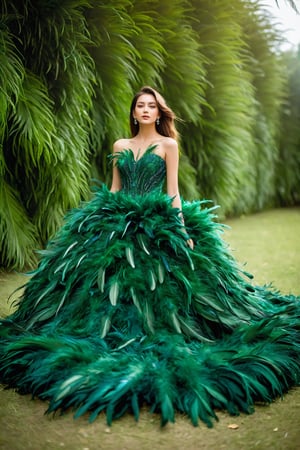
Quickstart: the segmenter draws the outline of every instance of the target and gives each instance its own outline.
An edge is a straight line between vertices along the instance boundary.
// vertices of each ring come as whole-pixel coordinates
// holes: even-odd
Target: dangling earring
[[[138,123],[136,118],[135,117],[133,121],[135,126],[136,124],[137,126],[137,122]]]
[[[157,127],[160,123],[160,121],[159,116],[156,121]]]

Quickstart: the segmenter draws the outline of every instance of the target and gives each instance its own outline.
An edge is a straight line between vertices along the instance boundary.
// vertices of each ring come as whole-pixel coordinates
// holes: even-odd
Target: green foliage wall
[[[284,101],[280,110],[281,114],[280,127],[280,139],[278,160],[275,167],[276,171],[276,192],[277,200],[281,206],[300,204],[300,134],[299,130],[300,118],[300,44],[297,52],[286,52],[283,56],[282,66],[287,70],[287,78]]]
[[[129,134],[128,112],[132,94],[144,84],[149,84],[161,91],[180,119],[178,125],[181,135],[181,166],[179,175],[181,192],[185,198],[206,197],[221,205],[221,216],[252,212],[274,205],[296,204],[300,197],[299,165],[299,55],[284,55],[278,49],[279,36],[259,1],[233,0],[173,0],[118,0],[114,1],[82,0],[3,0],[0,24],[0,266],[21,269],[37,263],[35,249],[43,247],[60,225],[66,211],[89,197],[91,177],[110,183],[111,169],[106,159],[115,139]]]
[[[1,163],[0,198],[0,259],[3,266],[10,267],[22,267],[35,264],[36,258],[34,250],[44,244],[61,223],[62,216],[68,208],[75,206],[88,191],[89,165],[88,154],[89,138],[92,122],[89,114],[92,105],[93,85],[95,78],[93,62],[86,48],[89,42],[85,19],[76,2],[16,1],[3,1],[0,28],[0,82],[1,90],[0,159]]]

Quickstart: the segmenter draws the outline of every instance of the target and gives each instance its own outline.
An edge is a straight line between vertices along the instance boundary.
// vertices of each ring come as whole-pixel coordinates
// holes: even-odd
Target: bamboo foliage
[[[141,44],[149,49],[156,49],[155,53],[145,50],[137,62],[137,71],[140,75],[138,80],[140,84],[153,84],[157,89],[162,90],[169,103],[176,113],[180,120],[178,126],[182,136],[181,146],[182,154],[180,165],[179,180],[182,192],[186,198],[194,198],[198,195],[196,185],[196,172],[186,152],[185,139],[185,124],[189,122],[199,124],[203,106],[207,104],[204,91],[205,70],[204,65],[206,61],[205,57],[201,51],[197,36],[191,24],[193,20],[193,11],[189,3],[185,0],[177,0],[171,3],[158,1],[151,3],[152,10],[146,10],[148,1],[135,1],[132,13],[133,19],[146,16],[141,13],[142,7],[147,13],[147,17],[151,19],[151,24],[154,34],[151,35],[152,43],[144,39],[144,26],[137,27],[143,31],[137,39],[137,46],[140,50]],[[145,67],[145,71],[140,71],[140,64]]]
[[[300,115],[300,46],[297,53],[291,52],[287,52],[281,57],[283,58],[282,65],[287,68],[288,74],[288,81],[286,86],[285,99],[281,110],[279,155],[278,162],[276,166],[276,192],[279,205],[294,205],[300,203],[300,137],[299,131]]]
[[[223,214],[228,214],[239,200],[240,192],[246,185],[244,178],[246,170],[249,177],[253,176],[247,161],[252,145],[251,136],[252,117],[249,113],[253,107],[253,88],[251,84],[249,75],[245,69],[245,44],[243,40],[243,31],[239,23],[239,16],[243,11],[242,4],[239,0],[229,4],[225,1],[215,1],[207,2],[199,0],[192,1],[196,14],[198,11],[198,21],[194,25],[199,37],[201,48],[208,62],[206,66],[207,78],[205,94],[209,107],[204,108],[201,124],[201,136],[194,126],[188,134],[192,136],[187,145],[191,147],[189,151],[197,168],[199,189],[204,197],[210,198],[221,203]],[[234,8],[235,14],[231,14]],[[245,209],[246,205],[240,205]],[[240,170],[243,163],[244,168]]]
[[[32,264],[36,261],[32,254],[32,249],[38,245],[33,227],[27,213],[20,200],[20,194],[17,188],[9,183],[9,178],[10,172],[6,156],[5,139],[8,132],[10,114],[14,103],[15,99],[19,97],[24,77],[24,70],[18,53],[6,23],[2,17],[0,28],[0,58],[1,62],[0,69],[0,178],[0,254],[4,255],[3,260],[3,264],[9,267],[17,261],[19,266],[24,267],[27,263]]]
[[[293,8],[296,13],[300,13],[299,6],[300,5],[297,5],[295,0],[287,0],[287,2],[291,7],[292,8]],[[277,5],[278,5],[278,0],[275,0]]]
[[[35,260],[35,250],[50,237],[61,223],[64,212],[69,208],[77,205],[81,198],[87,196],[89,179],[88,154],[88,145],[91,122],[89,112],[93,91],[92,87],[94,78],[93,63],[86,49],[88,35],[80,8],[87,5],[85,1],[49,2],[40,0],[39,2],[2,2],[2,29],[10,30],[3,38],[5,52],[1,66],[1,88],[8,101],[5,115],[1,113],[1,124],[2,164],[5,168],[1,189],[0,225],[2,233],[1,261],[5,266],[22,267],[27,263],[31,265]],[[9,83],[13,83],[17,78],[13,91]],[[6,71],[11,70],[12,76],[8,78]],[[13,45],[13,59],[9,53]]]
[[[100,2],[92,1],[92,8],[87,10],[85,14],[91,39],[93,44],[88,47],[94,62],[96,74],[95,99],[92,114],[94,125],[90,136],[92,150],[97,170],[97,176],[109,178],[111,168],[107,166],[107,155],[111,149],[112,141],[128,133],[128,106],[133,94],[131,85],[136,78],[135,63],[137,51],[131,41],[132,37],[136,34],[136,27],[128,11],[131,6],[131,2],[127,0],[119,0],[113,3],[107,0]]]
[[[77,205],[82,198],[86,198],[88,193],[89,173],[88,159],[89,137],[91,126],[90,110],[92,106],[93,87],[95,82],[94,65],[86,47],[90,41],[82,11],[89,4],[83,0],[70,0],[63,2],[57,0],[50,3],[46,2],[38,2],[39,10],[42,15],[40,26],[44,32],[40,31],[30,39],[38,39],[41,33],[44,38],[42,43],[38,41],[34,47],[39,49],[34,65],[41,78],[47,74],[45,82],[50,96],[54,103],[53,111],[55,128],[53,139],[52,152],[56,160],[55,169],[43,159],[41,168],[42,178],[38,179],[37,189],[41,201],[37,206],[34,216],[34,221],[37,225],[43,241],[53,234],[61,222],[62,216],[66,210]],[[53,47],[55,50],[52,57]]]
[[[161,74],[166,65],[167,51],[165,47],[164,34],[167,30],[161,22],[161,16],[158,11],[159,0],[150,1],[148,0],[133,0],[128,11],[135,27],[135,33],[132,34],[131,42],[136,51],[136,57],[134,63],[135,71],[136,75],[131,84],[134,92],[138,91],[141,86],[146,85],[155,86],[162,89],[163,85]]]
[[[2,149],[5,132],[7,129],[7,119],[9,108],[13,103],[13,99],[17,97],[21,87],[24,74],[23,66],[16,48],[13,41],[13,37],[8,28],[5,20],[1,17],[0,28],[0,49],[1,67],[0,74],[1,78],[0,80],[1,84],[0,97],[0,117],[1,149]]]
[[[187,1],[177,0],[171,3],[167,2],[158,2],[158,17],[156,22],[162,36],[166,55],[165,60],[165,65],[162,71],[162,79],[164,95],[170,100],[172,107],[176,110],[178,115],[188,122],[198,123],[202,106],[207,104],[204,94],[205,69],[204,68],[205,58],[200,49],[198,38],[192,27],[192,9]]]
[[[278,149],[280,106],[283,102],[285,75],[283,71],[283,67],[275,50],[279,37],[272,25],[269,16],[262,11],[259,2],[253,2],[246,6],[249,12],[247,21],[244,25],[246,40],[249,50],[248,69],[252,77],[252,85],[254,86],[256,111],[254,115],[253,140],[255,144],[253,156],[251,164],[255,171],[255,194],[252,206],[252,210],[258,210],[274,204],[274,197],[276,164],[278,159]]]
[[[171,2],[164,0],[51,0],[2,0],[0,31],[0,262],[4,267],[19,268],[35,264],[35,249],[43,246],[58,228],[66,211],[89,197],[91,176],[109,183],[111,171],[107,158],[114,140],[129,134],[128,119],[129,105],[133,94],[142,85],[149,84],[162,92],[180,120],[178,124],[181,137],[180,191],[188,199],[204,197],[222,205],[222,215],[246,213],[275,204],[293,204],[299,200],[299,156],[299,142],[297,96],[298,59],[293,57],[283,58],[279,48],[280,37],[261,1],[232,0],[175,0]],[[289,129],[289,138],[285,141],[285,129]]]

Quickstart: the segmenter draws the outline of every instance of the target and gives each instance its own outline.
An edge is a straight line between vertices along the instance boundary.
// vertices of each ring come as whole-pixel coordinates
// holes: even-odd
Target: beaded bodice
[[[166,165],[164,160],[157,154],[152,152],[156,148],[156,144],[148,147],[141,157],[135,159],[133,151],[130,149],[126,149],[116,154],[117,162],[116,163],[120,173],[122,185],[122,191],[123,191],[133,194],[142,194],[156,190],[161,191],[165,180],[166,172]]]

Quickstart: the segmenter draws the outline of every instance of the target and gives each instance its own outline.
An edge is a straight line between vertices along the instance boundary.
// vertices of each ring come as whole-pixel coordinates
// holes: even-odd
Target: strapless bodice
[[[142,194],[154,191],[155,190],[161,191],[165,180],[166,172],[166,165],[164,159],[152,152],[156,148],[156,144],[148,147],[144,153],[139,158],[135,159],[133,151],[130,149],[126,149],[113,155],[117,159],[116,163],[120,173],[122,186],[122,191],[123,191],[133,194]]]

